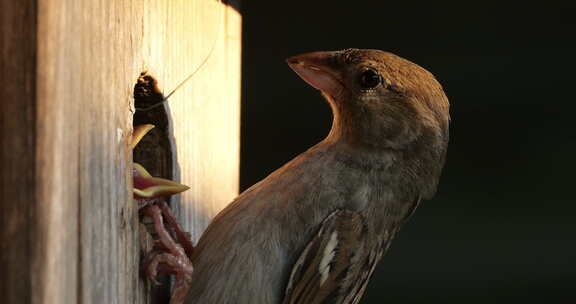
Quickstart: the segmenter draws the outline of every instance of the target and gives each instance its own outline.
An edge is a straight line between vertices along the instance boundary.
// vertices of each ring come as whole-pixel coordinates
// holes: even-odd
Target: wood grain
[[[140,72],[147,70],[158,79],[160,87],[166,92],[171,90],[209,56],[203,67],[172,96],[167,106],[174,149],[175,179],[191,186],[191,190],[173,203],[185,219],[185,224],[196,240],[212,217],[236,195],[238,190],[240,87],[240,39],[241,17],[237,11],[212,0],[176,1],[68,1],[31,0],[9,3],[1,1],[3,100],[0,104],[2,149],[0,156],[2,196],[0,204],[1,280],[2,303],[147,303],[145,284],[138,276],[139,248],[137,210],[131,198],[131,155],[127,143],[132,127],[133,100],[132,91]]]
[[[33,250],[30,245],[35,235],[36,224],[34,220],[38,210],[35,198],[35,172],[36,168],[35,157],[35,111],[36,39],[36,3],[32,0],[26,1],[0,1],[0,76],[2,80],[0,87],[0,159],[0,298],[2,303],[31,303],[33,268],[31,261]]]

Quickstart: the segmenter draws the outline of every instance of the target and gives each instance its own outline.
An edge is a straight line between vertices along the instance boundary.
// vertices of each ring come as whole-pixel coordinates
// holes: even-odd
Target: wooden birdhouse
[[[213,216],[237,195],[239,183],[241,19],[238,1],[195,0],[183,1],[67,1],[27,0],[23,1],[4,1],[0,4],[1,66],[0,136],[1,140],[0,165],[0,303],[152,303],[147,282],[138,274],[142,239],[137,207],[132,198],[132,153],[129,143],[135,120],[158,124],[162,158],[141,159],[165,177],[190,186],[189,190],[170,203],[195,242]],[[165,97],[172,92],[167,102],[148,114],[138,114],[135,94],[138,80],[147,75],[156,80],[158,90]]]

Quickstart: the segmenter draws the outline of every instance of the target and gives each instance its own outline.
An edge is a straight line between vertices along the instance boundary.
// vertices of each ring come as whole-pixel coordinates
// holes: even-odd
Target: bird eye
[[[370,89],[374,88],[379,85],[382,81],[382,76],[375,71],[371,69],[367,69],[361,74],[360,79],[360,84],[363,89]]]
[[[382,81],[382,76],[375,71],[373,70],[367,70],[363,72],[362,71],[362,75],[360,75],[360,86],[364,89],[372,89],[378,86]]]

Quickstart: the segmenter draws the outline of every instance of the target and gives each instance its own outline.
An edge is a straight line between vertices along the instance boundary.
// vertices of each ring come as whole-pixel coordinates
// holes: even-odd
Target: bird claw
[[[157,279],[158,273],[158,269],[160,265],[160,261],[157,257],[159,252],[155,251],[151,251],[144,259],[141,263],[141,270],[144,276],[146,277],[156,286],[163,285]]]
[[[172,214],[168,206],[165,202],[158,202],[158,203],[144,207],[140,211],[143,216],[147,216],[151,218],[157,238],[154,242],[153,251],[145,259],[143,263],[144,273],[149,280],[156,285],[160,285],[156,278],[158,274],[171,274],[175,275],[175,282],[170,303],[173,304],[178,304],[182,303],[191,286],[191,278],[193,270],[193,266],[190,258],[193,250],[193,246],[188,233],[184,232]],[[169,231],[173,231],[174,239],[172,235]]]
[[[147,258],[148,262],[145,268],[145,275],[156,285],[160,285],[162,284],[156,280],[158,273],[172,274],[176,275],[176,285],[189,285],[191,275],[193,271],[193,267],[188,258],[184,258],[168,253],[163,253],[153,252],[149,258]]]
[[[157,286],[161,285],[161,284],[157,279],[157,271],[159,263],[159,259],[156,259],[157,255],[153,255],[155,256],[151,258],[151,260],[145,268],[145,273],[147,277],[153,284]]]

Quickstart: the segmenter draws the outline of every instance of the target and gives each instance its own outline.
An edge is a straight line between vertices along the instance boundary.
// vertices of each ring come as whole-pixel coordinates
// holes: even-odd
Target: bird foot
[[[172,304],[178,304],[183,303],[185,297],[191,285],[191,278],[193,270],[193,266],[190,259],[193,249],[189,234],[183,231],[182,228],[176,220],[165,201],[161,201],[154,204],[143,207],[140,211],[141,215],[152,218],[153,228],[157,238],[154,243],[154,248],[145,259],[142,265],[146,276],[150,281],[157,285],[160,283],[156,280],[158,273],[175,275],[175,284],[170,302]]]

